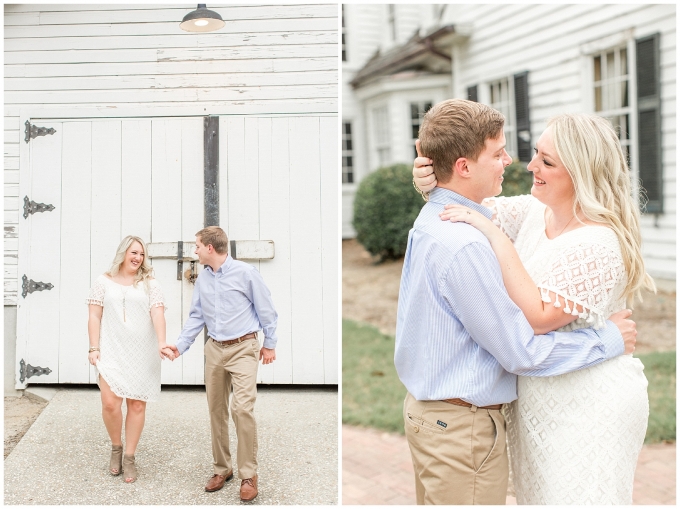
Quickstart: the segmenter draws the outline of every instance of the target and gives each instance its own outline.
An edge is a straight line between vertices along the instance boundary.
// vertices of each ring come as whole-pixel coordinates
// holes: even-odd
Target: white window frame
[[[376,160],[377,164],[376,168],[384,167],[391,163],[391,153],[389,115],[388,104],[384,104],[371,109],[371,114],[375,141],[374,145],[376,153]]]
[[[622,131],[620,124],[612,123],[619,136],[621,144],[628,156],[630,162],[632,162],[632,139],[633,131],[631,122],[636,114],[631,105],[635,102],[631,96],[631,83],[635,75],[630,66],[631,61],[629,48],[627,44],[621,44],[614,47],[600,51],[591,55],[592,79],[590,90],[593,99],[593,112],[598,115],[611,120],[616,117],[627,116],[626,132]],[[618,106],[621,102],[621,85],[627,81],[628,106]],[[621,53],[624,49],[626,53],[627,74],[621,74]],[[610,71],[606,65],[608,54],[614,54],[613,76],[609,76]],[[595,61],[599,56],[600,62],[600,80],[596,82],[594,67]],[[599,111],[595,92],[598,87],[600,88],[600,102],[601,108]],[[613,98],[605,92],[608,85],[613,85],[614,94]]]
[[[414,151],[414,157],[418,156],[417,155],[415,147],[415,142],[418,138],[413,136],[413,127],[417,126],[419,131],[420,125],[421,127],[423,117],[426,112],[425,108],[427,104],[430,109],[435,103],[434,100],[419,100],[417,101],[409,101],[408,106],[408,114],[410,122],[409,127],[409,136],[411,139],[411,145]],[[413,104],[417,106],[419,114],[417,119],[414,119],[412,115],[412,108]]]
[[[346,40],[347,32],[345,20],[345,7],[344,3],[341,7],[341,21],[342,19],[341,28],[341,62],[348,62],[347,53],[347,45]]]
[[[356,182],[355,160],[354,149],[354,143],[352,138],[353,132],[353,121],[343,119],[342,124],[342,184],[346,186],[355,184]],[[352,164],[348,166],[345,163],[347,157],[351,157]],[[350,141],[352,149],[346,149],[346,141]],[[350,127],[350,134],[347,134],[345,127],[348,123]],[[351,182],[347,181],[350,179],[347,175],[351,175]]]
[[[594,76],[594,57],[618,48],[626,47],[628,56],[629,96],[629,105],[626,109],[630,110],[629,119],[629,153],[631,176],[632,192],[635,199],[639,200],[638,130],[637,115],[637,81],[636,68],[637,70],[635,36],[633,29],[629,29],[586,43],[580,46],[582,66],[582,104],[583,110],[599,115],[602,113],[595,111],[594,88],[595,81]]]
[[[487,104],[503,114],[505,118],[504,127],[504,132],[506,139],[506,150],[513,160],[518,159],[517,137],[515,100],[514,89],[514,76],[510,75],[485,83],[485,92],[486,97],[482,98]],[[501,97],[499,98],[494,97],[494,88]],[[502,96],[505,92],[505,97]]]

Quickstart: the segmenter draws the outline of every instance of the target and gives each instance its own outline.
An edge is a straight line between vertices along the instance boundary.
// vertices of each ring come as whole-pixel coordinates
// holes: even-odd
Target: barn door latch
[[[25,122],[25,142],[28,143],[32,139],[41,136],[52,135],[57,131],[53,128],[40,127],[30,124],[30,120]]]
[[[39,376],[45,374],[49,374],[53,371],[47,367],[44,368],[40,367],[34,367],[29,364],[27,365],[23,359],[21,359],[20,364],[20,382],[24,383],[23,382],[27,379],[33,376]]]
[[[183,241],[178,241],[177,260],[177,280],[180,281],[182,280],[183,266],[183,261],[184,255],[183,250]]]
[[[30,279],[24,274],[22,278],[22,297],[25,298],[27,294],[37,291],[51,290],[54,286],[50,283],[36,282]]]
[[[23,209],[24,209],[23,217],[28,219],[28,215],[33,214],[37,212],[42,212],[51,211],[56,208],[50,204],[38,203],[29,199],[28,196],[25,196]]]

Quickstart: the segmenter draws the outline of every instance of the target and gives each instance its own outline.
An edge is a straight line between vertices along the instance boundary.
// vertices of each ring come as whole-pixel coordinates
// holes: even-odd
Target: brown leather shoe
[[[226,475],[222,475],[214,474],[212,478],[210,479],[205,487],[205,492],[212,492],[220,490],[224,485],[226,481],[230,480],[233,476],[233,471],[229,471]]]
[[[250,501],[254,499],[258,495],[257,484],[257,474],[253,478],[245,479],[241,481],[240,493],[240,497],[242,501]]]

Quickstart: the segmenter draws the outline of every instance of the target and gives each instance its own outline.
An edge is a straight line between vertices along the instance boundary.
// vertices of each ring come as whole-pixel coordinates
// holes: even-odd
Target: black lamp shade
[[[186,31],[193,32],[210,32],[224,27],[225,23],[219,14],[213,11],[207,9],[205,4],[199,4],[196,10],[191,12],[185,16],[180,24],[180,28]]]

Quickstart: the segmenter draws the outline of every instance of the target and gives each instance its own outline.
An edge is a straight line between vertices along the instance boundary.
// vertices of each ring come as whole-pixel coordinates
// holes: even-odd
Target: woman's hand
[[[414,161],[413,174],[415,184],[421,191],[426,193],[430,191],[435,187],[437,183],[432,164],[434,162],[429,158],[423,156],[420,147],[420,141],[416,139],[416,148],[418,156]]]
[[[174,345],[169,345],[165,343],[159,343],[159,354],[162,359],[166,358],[172,361],[179,357],[179,353],[177,347]]]
[[[462,205],[452,204],[447,204],[444,211],[440,213],[440,218],[445,221],[448,220],[452,222],[464,222],[473,226],[482,232],[490,241],[494,235],[501,233],[491,220],[487,218],[482,214],[467,207]]]
[[[95,366],[98,361],[99,361],[100,357],[100,352],[98,351],[91,351],[93,352],[89,352],[88,359],[91,365]]]

